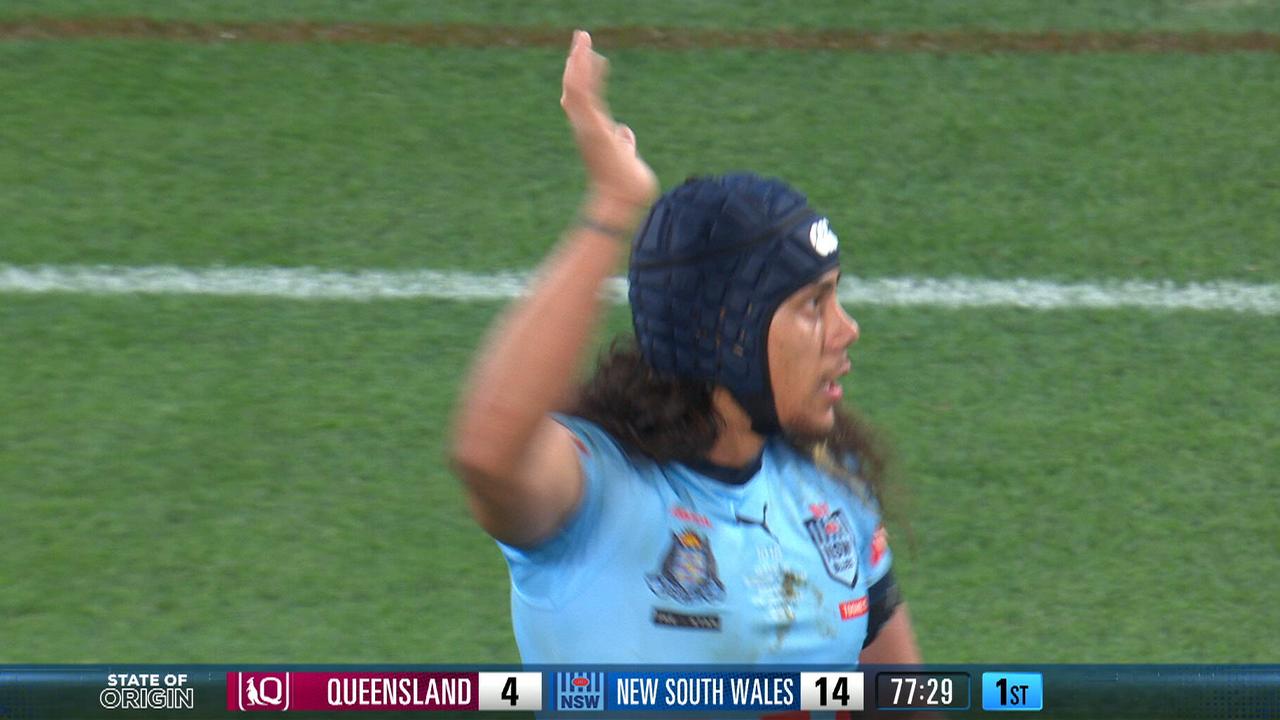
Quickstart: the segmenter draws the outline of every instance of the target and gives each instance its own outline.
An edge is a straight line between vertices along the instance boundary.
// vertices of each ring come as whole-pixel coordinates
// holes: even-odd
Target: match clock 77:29
[[[948,709],[961,710],[968,709],[970,704],[970,679],[968,673],[960,672],[880,672],[876,678],[876,705],[878,709]]]

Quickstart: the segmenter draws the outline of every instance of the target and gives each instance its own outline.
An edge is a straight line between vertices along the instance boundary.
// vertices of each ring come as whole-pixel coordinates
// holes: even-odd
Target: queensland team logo
[[[718,577],[716,562],[707,537],[691,528],[674,535],[672,544],[665,556],[659,572],[647,575],[647,584],[655,594],[685,603],[700,601],[717,602],[725,597],[725,587]]]
[[[227,708],[245,711],[287,711],[290,707],[290,673],[286,672],[277,673],[269,672],[237,672],[233,681],[232,673],[228,673],[228,683],[235,682],[236,686],[237,708]]]
[[[813,516],[804,523],[810,537],[816,545],[830,576],[850,587],[855,587],[858,577],[858,556],[856,542],[849,524],[842,511],[829,512],[827,505],[823,503],[809,507]]]

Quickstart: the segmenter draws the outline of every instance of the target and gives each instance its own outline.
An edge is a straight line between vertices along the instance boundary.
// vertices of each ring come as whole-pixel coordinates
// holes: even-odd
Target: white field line
[[[208,268],[51,265],[23,266],[0,264],[0,294],[40,294],[44,293],[201,295],[290,299],[354,301],[428,298],[455,301],[508,300],[519,296],[529,280],[529,273],[478,273],[432,270],[394,271],[378,270],[336,271],[307,268],[267,268],[221,267]],[[841,283],[840,300],[849,305],[923,306],[950,308],[1013,307],[1040,309],[1121,308],[1222,311],[1268,315],[1280,315],[1280,285],[1239,283],[1230,281],[1178,284],[1169,282],[1107,281],[1084,283],[1059,283],[1020,279],[1015,280],[906,278],[863,279],[846,276]],[[614,277],[606,291],[615,301],[626,301],[625,280]]]

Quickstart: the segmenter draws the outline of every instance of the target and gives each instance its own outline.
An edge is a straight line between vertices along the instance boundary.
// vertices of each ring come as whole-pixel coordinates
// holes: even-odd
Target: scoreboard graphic
[[[379,668],[340,666],[138,666],[0,666],[0,719],[45,720],[112,718],[233,718],[263,712],[300,717],[330,717],[343,713],[409,712],[453,718],[464,714],[490,718],[541,717],[602,718],[754,718],[764,720],[853,720],[860,717],[1041,718],[1158,720],[1234,718],[1280,719],[1280,665],[1192,666],[1012,666],[864,667],[856,669],[718,667],[454,667],[430,666]]]

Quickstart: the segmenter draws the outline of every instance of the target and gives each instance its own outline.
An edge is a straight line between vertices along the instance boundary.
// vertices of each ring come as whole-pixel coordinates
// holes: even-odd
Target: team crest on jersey
[[[813,517],[804,522],[809,535],[815,544],[831,577],[851,587],[855,587],[858,577],[858,554],[854,535],[842,509],[830,513],[826,503],[809,506]]]
[[[663,560],[660,570],[646,576],[648,586],[655,594],[685,603],[699,602],[718,602],[725,597],[725,588],[718,576],[716,563],[707,536],[690,528],[673,534],[673,541]]]

